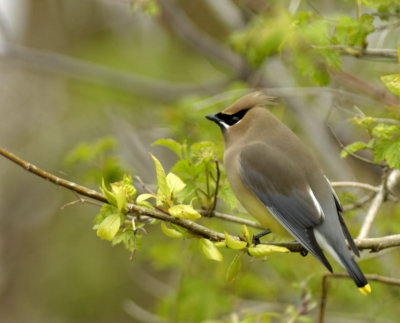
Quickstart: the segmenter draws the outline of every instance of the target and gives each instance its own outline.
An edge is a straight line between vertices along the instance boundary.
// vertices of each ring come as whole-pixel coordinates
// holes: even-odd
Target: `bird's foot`
[[[257,234],[253,235],[252,240],[252,241],[254,245],[257,245],[261,243],[260,238],[261,238],[271,233],[271,230],[266,230],[264,231],[263,231]]]
[[[308,251],[304,249],[300,251],[300,255],[304,257],[307,256],[308,252]]]

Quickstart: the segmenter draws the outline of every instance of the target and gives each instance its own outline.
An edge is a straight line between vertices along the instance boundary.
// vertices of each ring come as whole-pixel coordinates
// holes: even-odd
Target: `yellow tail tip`
[[[359,290],[363,295],[367,295],[367,294],[371,293],[372,290],[370,285],[368,284],[364,286],[359,288]]]

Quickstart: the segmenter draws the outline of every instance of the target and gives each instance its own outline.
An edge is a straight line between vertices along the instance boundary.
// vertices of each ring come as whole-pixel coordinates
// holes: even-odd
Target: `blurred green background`
[[[359,59],[343,56],[342,68],[347,74],[334,73],[328,87],[320,87],[307,81],[285,61],[283,56],[274,52],[259,66],[252,65],[228,46],[233,33],[251,25],[253,17],[279,9],[291,13],[304,10],[331,17],[342,14],[356,16],[356,1],[273,1],[247,0],[161,1],[131,0],[0,0],[0,145],[38,166],[57,175],[99,189],[98,174],[108,166],[100,160],[91,164],[65,162],[71,151],[82,142],[92,143],[111,136],[117,144],[109,153],[116,158],[114,162],[151,185],[155,180],[154,168],[148,152],[155,153],[167,169],[176,161],[173,154],[163,147],[152,147],[151,143],[160,138],[194,141],[209,140],[223,144],[219,129],[204,119],[204,115],[222,108],[249,89],[260,88],[283,98],[272,109],[280,119],[291,127],[313,150],[331,180],[357,180],[376,184],[379,180],[379,170],[354,160],[339,158],[339,148],[327,126],[327,122],[346,145],[364,135],[348,122],[358,107],[367,114],[382,115],[393,100],[379,80],[379,76],[400,71],[397,62]],[[209,322],[220,320],[227,322],[264,322],[315,321],[322,274],[326,271],[315,259],[297,254],[272,255],[265,261],[242,255],[243,268],[234,282],[226,282],[226,270],[236,252],[224,250],[225,262],[217,263],[206,259],[200,254],[197,239],[180,241],[164,236],[158,226],[151,226],[131,261],[128,251],[99,240],[91,227],[99,206],[88,204],[63,205],[76,199],[74,194],[30,174],[4,158],[0,158],[0,322]],[[360,295],[350,280],[331,280],[325,322],[398,322],[400,289],[372,282],[373,293],[367,297]],[[400,253],[395,249],[373,254],[365,253],[360,267],[366,272],[399,278]],[[381,211],[371,234],[375,236],[398,233],[400,229],[399,207],[389,202]],[[396,26],[381,33],[370,34],[369,46],[394,48],[399,43],[398,20]],[[202,219],[200,223],[218,230],[239,234],[239,226],[214,219]],[[351,231],[356,235],[365,210],[345,215]],[[377,93],[365,88],[369,83]]]

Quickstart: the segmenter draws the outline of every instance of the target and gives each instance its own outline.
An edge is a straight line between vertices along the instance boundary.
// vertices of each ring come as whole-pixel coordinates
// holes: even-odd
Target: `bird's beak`
[[[214,114],[210,114],[204,117],[209,120],[214,122],[219,123],[219,118]]]

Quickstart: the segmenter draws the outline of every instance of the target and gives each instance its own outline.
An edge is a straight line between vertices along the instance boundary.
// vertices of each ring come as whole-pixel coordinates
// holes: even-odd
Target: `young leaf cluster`
[[[374,16],[365,13],[356,19],[345,15],[334,18],[326,18],[313,12],[300,11],[296,15],[280,9],[275,9],[262,16],[256,16],[246,29],[235,33],[231,37],[231,45],[237,51],[245,55],[251,64],[258,67],[269,57],[279,54],[292,65],[302,75],[318,85],[326,85],[330,82],[329,71],[339,69],[341,65],[340,53],[337,48],[348,46],[351,51],[353,46],[365,48],[367,44],[367,36],[374,31]]]
[[[94,228],[96,230],[97,236],[104,240],[111,241],[113,245],[122,243],[125,247],[132,252],[137,248],[137,242],[140,237],[137,233],[138,227],[135,222],[128,217],[128,203],[133,203],[136,194],[136,190],[132,183],[132,179],[129,175],[124,175],[122,181],[111,183],[109,189],[103,180],[101,187],[101,191],[109,203],[103,205],[99,213],[94,220],[95,223]]]
[[[211,211],[215,205],[217,196],[223,200],[230,209],[236,208],[236,200],[232,193],[226,180],[226,177],[222,168],[217,162],[220,158],[221,152],[219,147],[214,143],[205,141],[195,143],[190,145],[186,142],[180,143],[171,139],[161,139],[156,141],[153,145],[160,145],[166,147],[176,154],[178,160],[171,170],[184,180],[185,186],[180,195],[184,195],[186,200],[191,200],[196,207],[202,209]]]
[[[225,240],[214,243],[206,239],[200,239],[200,246],[204,256],[210,260],[219,261],[223,261],[223,255],[217,248],[226,248],[238,251],[242,251],[256,258],[263,258],[272,253],[283,253],[290,252],[287,248],[278,246],[258,244],[255,244],[253,240],[252,235],[246,225],[242,225],[241,228],[242,238],[239,240],[225,232]],[[226,280],[231,283],[236,277],[240,270],[241,266],[241,254],[236,254],[234,258],[228,267],[226,273]]]
[[[384,162],[391,168],[400,169],[400,125],[377,122],[374,118],[366,116],[353,118],[353,122],[363,128],[368,132],[370,139],[368,142],[358,141],[351,143],[344,148],[341,153],[341,157],[346,157],[350,154],[366,149],[371,151],[375,162],[380,163]]]

